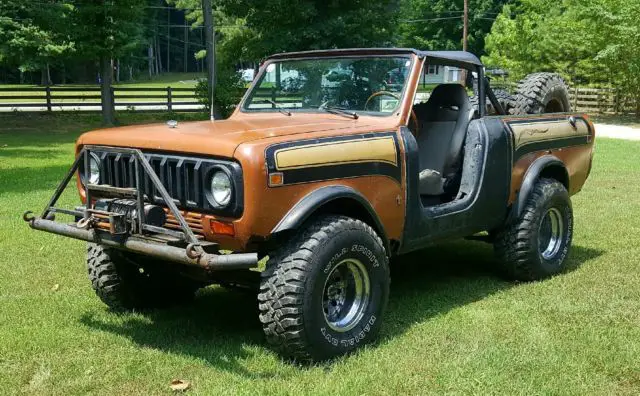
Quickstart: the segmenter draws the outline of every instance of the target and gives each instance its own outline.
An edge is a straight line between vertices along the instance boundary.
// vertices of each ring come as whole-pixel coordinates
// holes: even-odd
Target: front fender
[[[340,199],[348,199],[357,202],[359,206],[366,210],[369,218],[374,224],[371,224],[383,241],[386,247],[388,244],[388,240],[382,224],[374,209],[369,202],[361,193],[350,187],[339,185],[320,187],[310,193],[297,202],[271,231],[272,235],[300,228],[309,218],[331,202]],[[359,219],[368,223],[367,219]]]

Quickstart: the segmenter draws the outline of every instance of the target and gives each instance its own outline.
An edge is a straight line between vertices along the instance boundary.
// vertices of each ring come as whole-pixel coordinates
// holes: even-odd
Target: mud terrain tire
[[[568,112],[572,111],[571,110],[568,88],[565,82],[559,74],[542,72],[530,74],[518,83],[517,91],[513,96],[512,105],[509,110],[509,114],[517,115]]]
[[[359,220],[343,216],[322,216],[311,222],[296,236],[271,256],[263,273],[258,301],[261,321],[267,340],[283,357],[303,362],[327,360],[350,352],[366,343],[375,340],[381,325],[389,294],[389,272],[388,259],[381,239],[370,226]],[[368,288],[368,293],[361,292]]]
[[[504,273],[514,280],[527,281],[532,281],[546,278],[562,272],[566,267],[566,260],[571,246],[573,227],[573,216],[571,204],[567,190],[561,183],[553,179],[542,178],[537,183],[527,200],[521,215],[513,224],[508,225],[497,233],[494,243],[494,250]]]
[[[493,91],[498,101],[502,106],[506,114],[508,114],[513,104],[514,97],[508,91],[501,89],[497,89]],[[497,112],[487,95],[486,102],[487,115],[496,115]],[[478,97],[479,96],[475,95],[470,97],[470,102],[473,108],[479,109]]]
[[[117,311],[154,308],[168,305],[172,303],[183,303],[191,300],[200,285],[196,282],[182,277],[177,273],[160,268],[153,268],[154,264],[143,266],[143,258],[132,258],[115,249],[109,249],[93,243],[88,243],[87,252],[87,265],[89,278],[96,295],[111,309]]]

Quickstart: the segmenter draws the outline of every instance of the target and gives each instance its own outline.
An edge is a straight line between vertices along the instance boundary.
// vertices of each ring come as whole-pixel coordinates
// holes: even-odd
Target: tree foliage
[[[463,0],[403,0],[401,13],[403,22],[399,26],[399,44],[403,46],[431,50],[462,50],[463,22]],[[501,11],[504,4],[514,2],[510,0],[469,0],[469,24],[468,47],[470,51],[479,55],[484,54],[484,37],[490,30],[494,19]]]
[[[72,5],[64,1],[47,3],[46,7],[41,4],[19,0],[3,0],[0,4],[0,63],[8,64],[18,68],[22,71],[34,71],[39,69],[74,50],[74,43],[70,36],[68,29]]]
[[[521,77],[526,74],[538,71],[559,72],[572,82],[584,82],[599,78],[603,67],[593,60],[597,50],[597,44],[592,18],[589,14],[591,0],[522,0],[518,6],[506,6],[495,22],[490,33],[486,39],[486,47],[488,54],[483,59],[487,65],[506,68],[516,77]]]
[[[594,37],[598,51],[594,59],[600,66],[603,74],[608,74],[611,84],[627,97],[635,99],[636,107],[636,116],[640,118],[640,45],[640,5],[637,1],[615,0],[605,0],[591,6],[589,10],[593,23],[599,21],[597,37]]]
[[[75,0],[73,10],[73,36],[78,52],[85,56],[93,58],[108,57],[112,59],[128,54],[140,48],[145,41],[145,29],[143,24],[145,0]]]
[[[522,0],[517,6],[506,6],[495,22],[486,40],[487,54],[483,59],[486,65],[507,68],[516,79],[534,71],[549,71],[558,72],[574,83],[604,84],[613,86],[627,96],[640,96],[640,48],[637,44],[640,39],[640,4],[636,1],[613,0]]]
[[[335,48],[382,46],[389,46],[394,44],[394,29],[396,25],[399,9],[399,0],[341,0],[325,1],[303,0],[264,0],[257,6],[253,0],[220,0],[216,2],[224,14],[231,17],[240,18],[244,21],[247,31],[235,37],[239,40],[244,40],[244,54],[248,54],[254,59],[259,59],[267,55],[278,52]]]

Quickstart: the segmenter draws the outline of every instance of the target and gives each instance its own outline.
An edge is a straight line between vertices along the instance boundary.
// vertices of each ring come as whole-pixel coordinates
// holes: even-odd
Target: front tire
[[[322,361],[346,354],[367,343],[375,340],[380,328],[389,293],[389,274],[388,259],[381,239],[370,226],[361,221],[343,216],[323,216],[309,224],[305,230],[272,255],[262,276],[260,291],[258,298],[261,322],[268,342],[284,357],[302,361]]]
[[[508,225],[497,233],[494,244],[495,253],[504,272],[511,278],[515,280],[528,281],[543,279],[559,273],[566,269],[566,260],[572,243],[573,223],[573,213],[568,193],[564,186],[557,180],[542,178],[536,184],[526,203],[521,215],[513,224]]]
[[[166,263],[158,262],[151,262],[142,257],[130,255],[116,249],[111,249],[92,243],[88,243],[87,250],[87,266],[89,278],[96,295],[110,308],[116,311],[155,308],[175,303],[183,303],[192,300],[196,291],[201,285],[196,282],[185,278],[175,271],[165,268]]]

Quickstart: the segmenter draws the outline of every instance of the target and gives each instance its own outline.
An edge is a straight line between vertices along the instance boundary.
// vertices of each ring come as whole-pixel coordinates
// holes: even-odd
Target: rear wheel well
[[[547,178],[556,180],[563,184],[563,185],[569,192],[569,179],[567,171],[563,166],[556,164],[550,165],[544,168],[540,173],[538,178]]]

